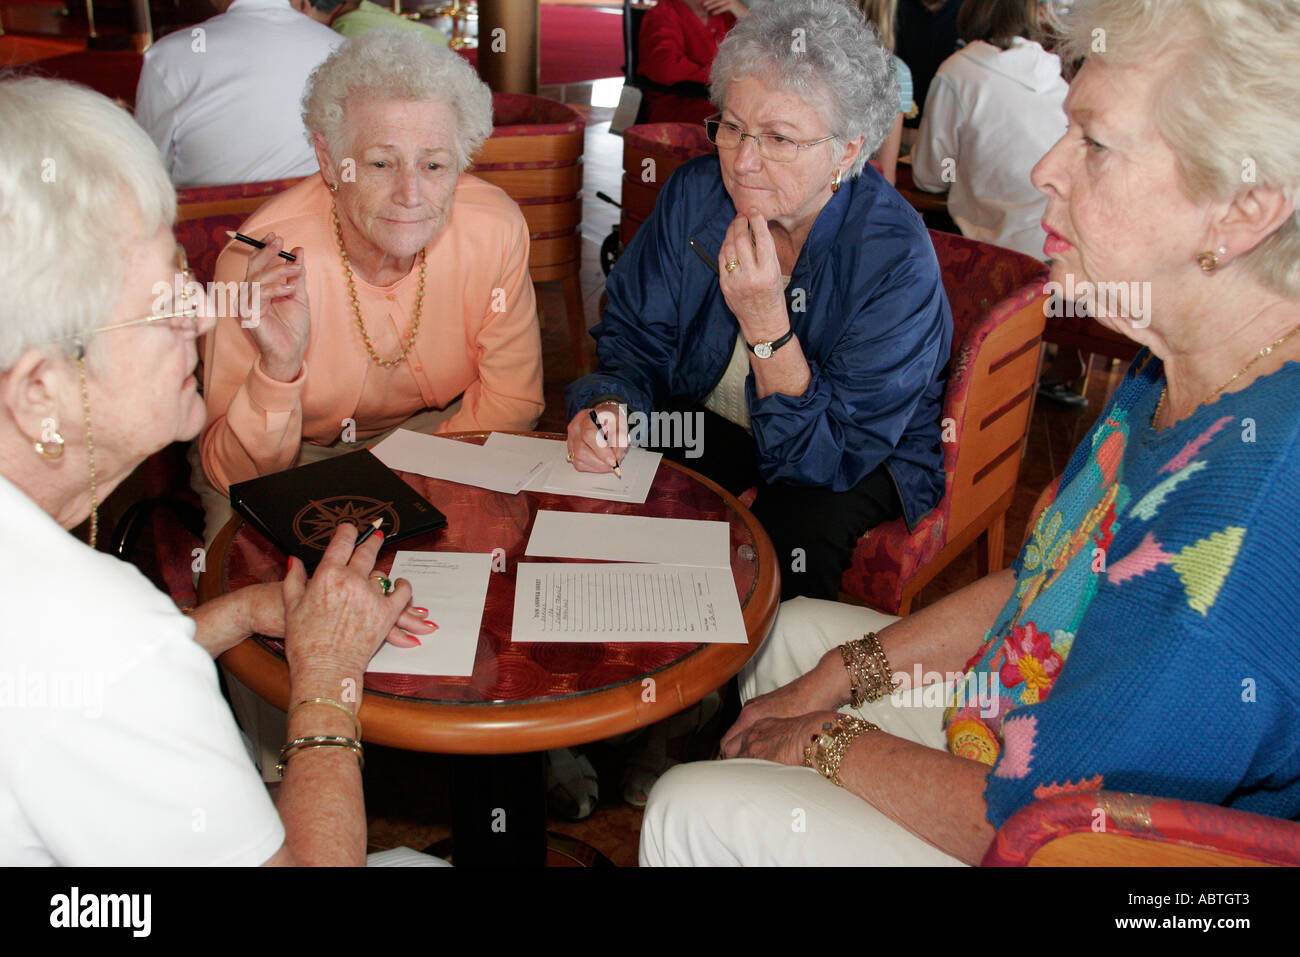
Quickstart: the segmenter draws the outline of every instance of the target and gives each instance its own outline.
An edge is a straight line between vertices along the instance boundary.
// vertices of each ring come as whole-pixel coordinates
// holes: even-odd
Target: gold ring
[[[574,455],[572,451],[566,451],[566,461],[570,463],[574,460]]]
[[[736,260],[730,260],[725,263],[725,268],[729,273],[734,272],[738,267],[740,263]]]
[[[380,573],[371,574],[370,578],[377,586],[382,594],[386,596],[393,590],[393,586],[391,580]]]

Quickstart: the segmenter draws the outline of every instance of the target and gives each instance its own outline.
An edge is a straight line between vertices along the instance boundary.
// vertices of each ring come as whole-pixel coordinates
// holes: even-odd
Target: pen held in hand
[[[613,447],[610,440],[594,410],[589,410],[590,419],[597,429],[600,436],[607,446]],[[613,467],[613,471],[621,481],[622,475],[620,467],[616,460],[616,464]]]
[[[227,230],[226,233],[230,238],[244,243],[259,249],[265,248],[265,243],[238,232]],[[296,263],[296,257],[290,253],[281,250],[278,254],[280,257],[292,263]]]
[[[383,518],[377,518],[372,522],[370,526],[364,529],[357,538],[353,548],[359,547],[372,535],[379,529],[383,522]]]

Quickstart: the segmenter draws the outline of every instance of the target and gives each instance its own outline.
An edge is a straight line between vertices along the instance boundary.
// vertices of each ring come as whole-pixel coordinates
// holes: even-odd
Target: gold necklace
[[[1264,347],[1254,356],[1237,372],[1211,392],[1198,404],[1197,408],[1208,403],[1235,381],[1258,361],[1267,356],[1275,349],[1300,332],[1299,325],[1272,343]],[[1157,423],[1164,406],[1167,390],[1167,385],[1163,388],[1151,421],[1153,428],[1158,428]]]
[[[424,250],[420,250],[420,270],[412,326],[405,345],[396,357],[388,360],[381,359],[376,352],[363,320],[350,262],[344,246],[341,226],[336,207],[332,207],[332,216],[336,238],[344,269],[356,323],[367,351],[371,359],[381,367],[390,368],[397,365],[405,359],[414,345],[420,325],[426,278],[426,255]]]

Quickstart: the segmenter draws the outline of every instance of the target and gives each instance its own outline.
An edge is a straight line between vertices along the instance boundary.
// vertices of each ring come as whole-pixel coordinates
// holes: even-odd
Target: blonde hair
[[[898,0],[858,0],[859,5],[867,20],[876,26],[882,44],[891,52],[896,52],[896,21]]]
[[[143,226],[142,236],[151,236],[175,220],[175,194],[154,144],[128,113],[100,94],[69,82],[36,76],[0,76],[0,370],[8,370],[26,350],[63,338],[86,334],[104,323],[120,297],[125,276],[127,235],[123,232]]]
[[[1076,0],[1066,18],[1055,22],[1066,60],[1095,56],[1100,62],[1117,66],[1139,66],[1167,53],[1175,58],[1153,94],[1156,127],[1175,154],[1189,197],[1223,201],[1252,186],[1278,189],[1294,204],[1300,183],[1300,71],[1292,68],[1300,43],[1300,0]],[[1268,287],[1287,296],[1300,296],[1300,209],[1271,235],[1238,259]]]

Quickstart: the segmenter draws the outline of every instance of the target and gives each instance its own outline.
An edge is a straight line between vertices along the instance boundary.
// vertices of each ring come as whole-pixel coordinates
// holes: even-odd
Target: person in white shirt
[[[21,76],[0,81],[0,204],[7,228],[0,230],[0,608],[0,865],[145,865],[360,864],[366,861],[366,825],[361,786],[362,728],[355,713],[366,662],[385,639],[410,645],[403,632],[428,633],[405,581],[379,588],[370,577],[383,533],[354,548],[356,528],[341,526],[309,581],[300,561],[291,561],[285,582],[256,585],[223,595],[184,615],[134,568],[96,550],[98,503],[153,452],[197,435],[206,411],[196,383],[197,337],[213,327],[202,291],[185,272],[171,228],[177,203],[155,148],[129,115],[98,93],[64,81]],[[285,637],[291,708],[277,811],[255,771],[219,689],[213,659],[254,632]],[[88,518],[90,547],[68,534]]]
[[[1028,38],[1037,21],[1037,0],[990,0],[965,4],[958,17],[958,30],[967,45],[944,61],[929,88],[912,160],[914,182],[923,190],[949,193],[948,212],[965,236],[1003,246],[1042,259],[1045,234],[1041,225],[1047,199],[1031,184],[1030,171],[1039,158],[1063,135],[1068,125],[1062,105],[1069,88],[1061,75],[1059,58]]]
[[[310,73],[345,39],[328,27],[296,12],[287,0],[211,0],[221,13],[205,22],[163,37],[146,52],[135,101],[135,117],[157,145],[173,185],[178,188],[252,182],[310,175],[319,167],[300,118],[301,97]]]

